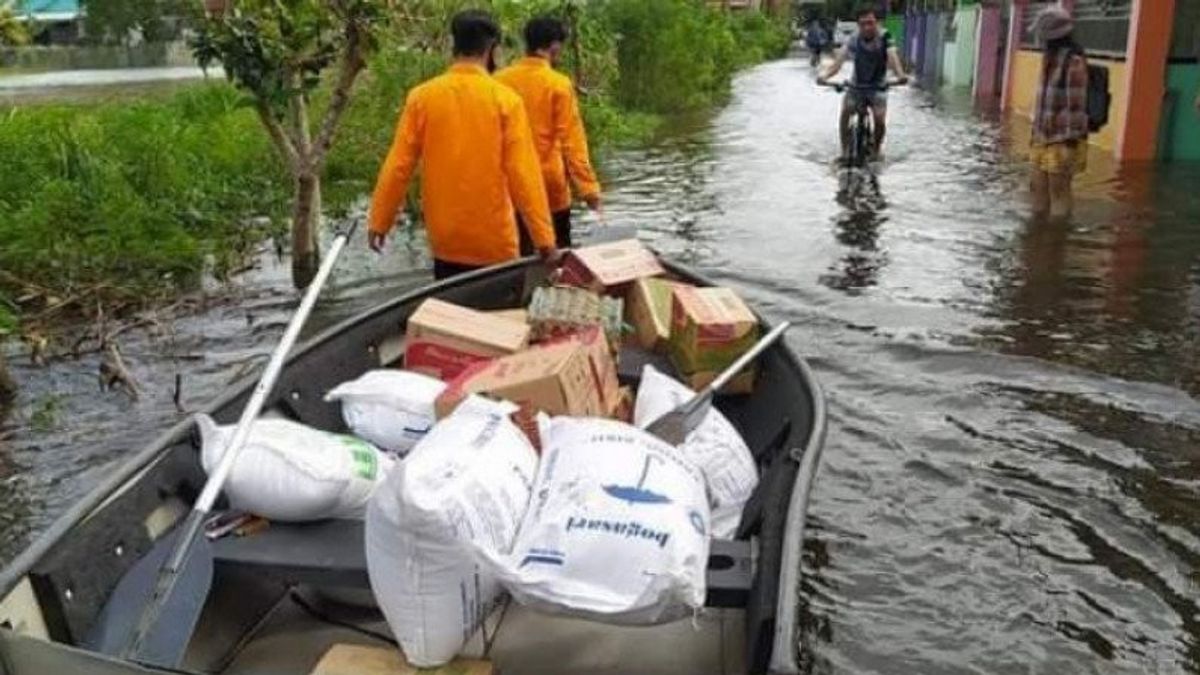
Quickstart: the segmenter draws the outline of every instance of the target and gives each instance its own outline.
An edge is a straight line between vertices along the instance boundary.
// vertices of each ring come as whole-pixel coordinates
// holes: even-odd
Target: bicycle
[[[833,87],[839,94],[848,90],[860,94],[856,99],[856,105],[849,130],[850,141],[846,148],[844,160],[846,165],[855,168],[864,168],[875,153],[875,135],[873,127],[873,118],[868,101],[870,94],[885,92],[892,87],[905,85],[907,80],[894,80],[876,84],[861,85],[848,82],[838,83],[818,82],[819,85]]]

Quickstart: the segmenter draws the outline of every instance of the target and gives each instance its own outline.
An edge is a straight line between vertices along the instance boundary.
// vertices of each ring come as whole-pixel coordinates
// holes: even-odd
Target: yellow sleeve
[[[573,86],[569,84],[557,92],[554,109],[556,134],[562,147],[569,175],[575,185],[580,196],[587,197],[599,195],[601,188],[590,159],[586,132]]]
[[[538,248],[547,248],[555,246],[556,240],[549,210],[549,202],[540,165],[523,102],[516,94],[512,94],[506,107],[503,119],[503,166],[510,195],[518,212],[522,215],[532,240]]]
[[[405,199],[409,183],[421,155],[424,122],[419,98],[410,94],[398,123],[393,143],[380,171],[372,198],[369,220],[369,228],[372,233],[387,234],[392,228]]]

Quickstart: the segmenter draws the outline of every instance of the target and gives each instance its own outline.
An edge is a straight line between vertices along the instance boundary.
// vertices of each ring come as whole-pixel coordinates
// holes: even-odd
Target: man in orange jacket
[[[455,60],[447,72],[411,90],[398,124],[395,140],[379,174],[370,211],[369,246],[379,253],[403,203],[410,180],[419,163],[422,173],[421,197],[427,234],[434,259],[434,278],[441,279],[517,258],[519,245],[514,207],[519,211],[540,256],[549,262],[558,257],[545,187],[523,102],[514,92],[490,77],[501,36],[499,27],[488,13],[470,9],[455,16],[452,22]]]
[[[571,210],[572,195],[568,182],[569,175],[583,201],[593,210],[599,210],[601,189],[590,161],[586,134],[571,79],[553,69],[561,53],[567,37],[567,28],[560,20],[552,18],[536,18],[528,22],[524,30],[526,57],[498,73],[496,78],[516,91],[524,101],[531,125],[549,200],[558,247],[571,247]]]

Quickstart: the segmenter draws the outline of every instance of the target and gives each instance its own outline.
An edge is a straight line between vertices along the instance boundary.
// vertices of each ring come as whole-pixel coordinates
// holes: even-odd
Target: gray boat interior
[[[717,405],[742,433],[760,465],[761,482],[744,512],[736,539],[714,541],[709,563],[707,606],[692,619],[654,627],[622,627],[542,615],[506,601],[464,649],[463,656],[487,656],[502,673],[798,673],[799,574],[806,508],[826,429],[823,397],[807,365],[782,342],[760,357],[758,385],[751,396],[718,396]],[[0,674],[166,672],[90,651],[106,620],[105,605],[114,587],[141,557],[163,552],[169,534],[196,498],[206,478],[198,462],[198,438],[189,419],[182,421],[134,456],[68,512],[0,575]],[[310,672],[323,653],[337,642],[387,646],[390,635],[368,587],[360,521],[328,521],[301,525],[274,524],[258,535],[216,541],[213,585],[182,667],[183,672],[296,675]],[[435,297],[483,310],[520,307],[543,277],[540,266],[527,259],[422,288],[325,331],[293,351],[268,404],[269,412],[326,430],[345,431],[339,408],[322,400],[333,386],[397,359],[407,318],[425,297]],[[234,424],[255,383],[247,380],[206,408],[220,423]],[[643,364],[657,358],[631,347],[622,350],[619,369],[622,381],[635,384]],[[667,263],[671,275],[702,286],[709,283],[687,269]]]

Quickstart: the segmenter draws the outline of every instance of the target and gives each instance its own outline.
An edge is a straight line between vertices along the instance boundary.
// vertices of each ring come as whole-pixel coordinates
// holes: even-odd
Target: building
[[[1055,0],[1074,14],[1076,21],[1075,37],[1085,49],[1090,63],[1107,69],[1113,100],[1107,127],[1091,137],[1091,144],[1120,160],[1200,160],[1200,119],[1193,105],[1200,90],[1200,0]],[[1037,0],[909,0],[904,5],[903,57],[925,84],[970,88],[981,103],[996,102],[1005,112],[1030,118],[1035,105],[1042,53],[1029,32],[1034,17],[1044,7],[1055,3]]]
[[[78,42],[82,35],[82,21],[83,15],[79,0],[16,0],[12,5],[13,10],[18,19],[36,26],[36,30],[31,31],[34,35],[35,42],[41,44],[69,44]]]

